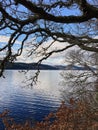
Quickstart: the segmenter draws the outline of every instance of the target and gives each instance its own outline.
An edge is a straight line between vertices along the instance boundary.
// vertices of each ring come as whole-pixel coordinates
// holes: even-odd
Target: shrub
[[[81,101],[77,101],[77,102],[72,99],[70,99],[70,104],[67,106],[64,101],[62,103],[56,112],[54,113],[50,112],[48,116],[46,116],[44,120],[40,122],[36,122],[36,123],[33,127],[30,122],[26,121],[24,125],[15,123],[13,119],[12,119],[5,115],[7,115],[7,111],[3,112],[0,116],[2,119],[5,126],[5,130],[93,130],[94,125],[97,125],[98,127],[98,122],[96,120],[96,116],[98,120],[98,112],[92,110],[89,105],[85,100],[85,102]]]

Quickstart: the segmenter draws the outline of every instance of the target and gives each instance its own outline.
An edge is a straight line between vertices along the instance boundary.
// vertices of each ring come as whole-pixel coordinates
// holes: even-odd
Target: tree
[[[90,1],[84,0],[49,0],[51,1],[40,0],[34,1],[36,0],[0,0],[0,35],[5,35],[9,37],[9,39],[7,43],[0,46],[0,54],[4,53],[3,59],[0,65],[1,70],[0,75],[1,77],[7,61],[12,62],[16,60],[18,56],[22,54],[26,41],[31,38],[35,39],[35,40],[37,44],[33,44],[33,41],[30,42],[30,48],[28,51],[28,55],[29,57],[35,53],[40,54],[43,56],[40,60],[39,58],[38,64],[39,64],[44,60],[51,56],[54,53],[58,53],[63,51],[74,46],[78,46],[80,48],[84,50],[98,53],[98,38],[96,37],[98,34],[97,28],[98,20],[98,8],[97,4],[98,4],[97,0]],[[62,49],[55,49],[51,51],[48,51],[50,47],[54,45],[56,41],[65,43],[66,47],[65,45]],[[46,47],[42,48],[41,52],[37,52],[38,48],[46,41],[50,41],[48,40],[53,41]],[[17,51],[13,53],[13,49],[19,39],[21,42],[20,46],[17,50]]]
[[[98,61],[97,53],[93,52],[89,52],[82,50],[78,49],[76,50],[72,50],[66,55],[65,60],[65,61],[69,63],[70,69],[69,71],[63,71],[61,74],[61,75],[63,79],[61,83],[62,86],[64,86],[64,89],[62,94],[64,98],[67,98],[68,95],[68,99],[72,97],[74,97],[76,99],[81,99],[81,100],[89,102],[94,109],[97,107],[98,109],[98,98],[97,100],[98,92],[98,64],[97,59]],[[82,71],[81,69],[77,70],[72,70],[73,65],[74,66],[82,67]],[[68,88],[68,92],[67,90]]]

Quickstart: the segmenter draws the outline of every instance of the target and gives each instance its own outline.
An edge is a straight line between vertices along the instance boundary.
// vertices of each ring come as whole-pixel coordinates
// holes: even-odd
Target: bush
[[[9,118],[7,115],[7,111],[3,112],[0,116],[2,119],[5,126],[5,130],[93,130],[94,125],[97,125],[98,127],[98,121],[97,123],[96,116],[98,120],[98,112],[92,110],[89,105],[85,100],[85,102],[81,101],[77,101],[77,102],[72,99],[70,99],[70,104],[67,106],[64,101],[62,103],[58,109],[57,112],[53,113],[52,112],[47,116],[46,116],[44,120],[40,122],[36,122],[36,123],[33,127],[30,122],[26,121],[24,125],[15,123],[13,119]]]

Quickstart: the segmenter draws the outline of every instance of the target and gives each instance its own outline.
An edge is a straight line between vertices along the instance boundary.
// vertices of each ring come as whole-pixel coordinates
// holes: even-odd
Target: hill
[[[38,67],[37,63],[29,63],[15,62],[16,63],[7,62],[6,65],[5,69],[14,70],[34,70],[38,69],[43,70],[87,70],[87,68],[73,65],[65,65],[67,66],[63,65],[53,65],[55,66],[44,64],[40,64]],[[2,62],[1,60],[0,62]]]
[[[10,62],[6,64],[6,69],[10,69],[19,70],[23,69],[21,70],[34,70],[38,69],[43,70],[57,70],[57,68],[56,67],[44,64],[40,64],[38,67],[37,63],[23,63],[19,62],[15,63],[10,63]]]

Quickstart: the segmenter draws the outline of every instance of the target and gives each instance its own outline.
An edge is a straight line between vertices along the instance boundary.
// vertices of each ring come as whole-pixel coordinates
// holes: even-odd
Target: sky
[[[46,60],[43,61],[44,64],[55,65],[61,65],[66,63],[64,63],[65,59],[65,55],[69,52],[67,50],[66,52],[56,53],[51,56],[51,57]],[[17,58],[17,61],[20,62],[27,62],[25,63],[37,62],[40,58],[41,60],[42,56],[38,57],[35,55],[33,55],[30,57],[27,56],[28,52],[28,51],[26,50],[31,49],[26,46],[27,45],[29,44],[29,41],[27,41],[26,44],[23,50],[23,52],[21,56]],[[55,49],[63,49],[61,48],[66,47],[67,43],[61,43],[56,41],[53,45],[54,46],[52,46],[47,50],[50,51],[51,51]],[[9,38],[8,36],[4,36],[0,35],[0,45],[3,46],[3,44],[7,43],[9,39]],[[48,41],[43,43],[39,48],[37,52],[40,52],[44,46],[45,47],[46,47],[53,41],[51,40]],[[16,41],[13,51],[14,52],[16,52],[17,48],[19,48],[19,47],[21,43],[21,41]],[[35,41],[34,44],[36,44]],[[0,56],[1,58],[2,56],[2,55]]]
[[[47,60],[43,61],[43,63],[51,65],[59,65],[66,64],[65,61],[65,57],[69,50],[68,51],[55,54],[54,54],[49,58]],[[36,57],[36,55],[34,56],[33,54],[31,57],[27,57],[27,51],[28,47],[25,46],[23,50],[23,54],[19,57],[18,57],[17,61],[20,62],[25,62],[27,63],[36,62],[42,57]],[[74,9],[74,7],[72,10],[68,9],[62,9],[61,12],[63,15],[68,15],[72,14],[75,15],[79,15],[80,13],[78,8]],[[61,48],[66,46],[68,44],[66,43],[61,43],[56,41],[53,45],[53,46],[49,48],[49,51],[52,51],[54,49],[61,49]],[[0,35],[0,46],[2,47],[8,42],[9,38],[8,36]],[[15,44],[15,46],[13,48],[13,52],[17,52],[15,51],[20,47],[21,43],[21,39],[20,41],[16,41]],[[38,50],[39,51],[41,51],[42,48],[48,46],[52,41],[50,40],[48,41],[41,46],[40,47]],[[0,56],[1,58],[3,54],[4,55],[3,53],[1,54],[0,52]],[[24,7],[20,7],[20,11],[22,8]],[[29,40],[28,42],[25,44],[28,44]],[[73,28],[75,29],[74,25]],[[66,14],[64,13],[65,11],[66,13]],[[33,43],[36,44],[36,42]],[[75,49],[74,47],[73,49]],[[76,11],[73,11],[74,10]]]
[[[43,61],[44,64],[55,65],[53,64],[58,65],[64,64],[65,53],[60,53],[58,54],[54,54],[49,58],[47,60]],[[25,47],[24,48],[23,53],[20,57],[19,56],[17,61],[20,62],[27,62],[25,63],[37,62],[39,59],[40,58],[33,55],[31,57],[27,57],[26,55],[27,53],[27,49],[29,48]],[[7,43],[9,40],[9,36],[5,36],[1,34],[3,33],[0,33],[0,47],[3,47],[6,43],[7,45]],[[61,43],[55,42],[55,44],[48,50],[52,51],[51,50],[59,48],[59,49],[65,46],[65,43]],[[15,46],[13,48],[13,52],[17,52],[16,51],[19,47],[21,43],[22,38],[21,40],[20,38],[20,41],[16,41],[15,44]],[[70,15],[72,12],[74,16],[75,14],[75,12],[73,11],[68,10],[70,9],[66,9],[66,15]],[[42,48],[43,47],[49,46],[47,45],[52,41],[48,41],[48,42],[43,44],[43,46],[40,46],[39,50],[38,50],[39,52]],[[5,51],[4,53],[0,53],[0,58],[4,55]],[[20,6],[19,8],[20,10],[23,9],[24,9],[24,8]],[[65,10],[61,10],[61,11],[63,15],[63,11]],[[36,43],[37,42],[33,43],[36,44]],[[6,30],[9,31],[11,30]],[[78,14],[78,11],[77,12]]]

